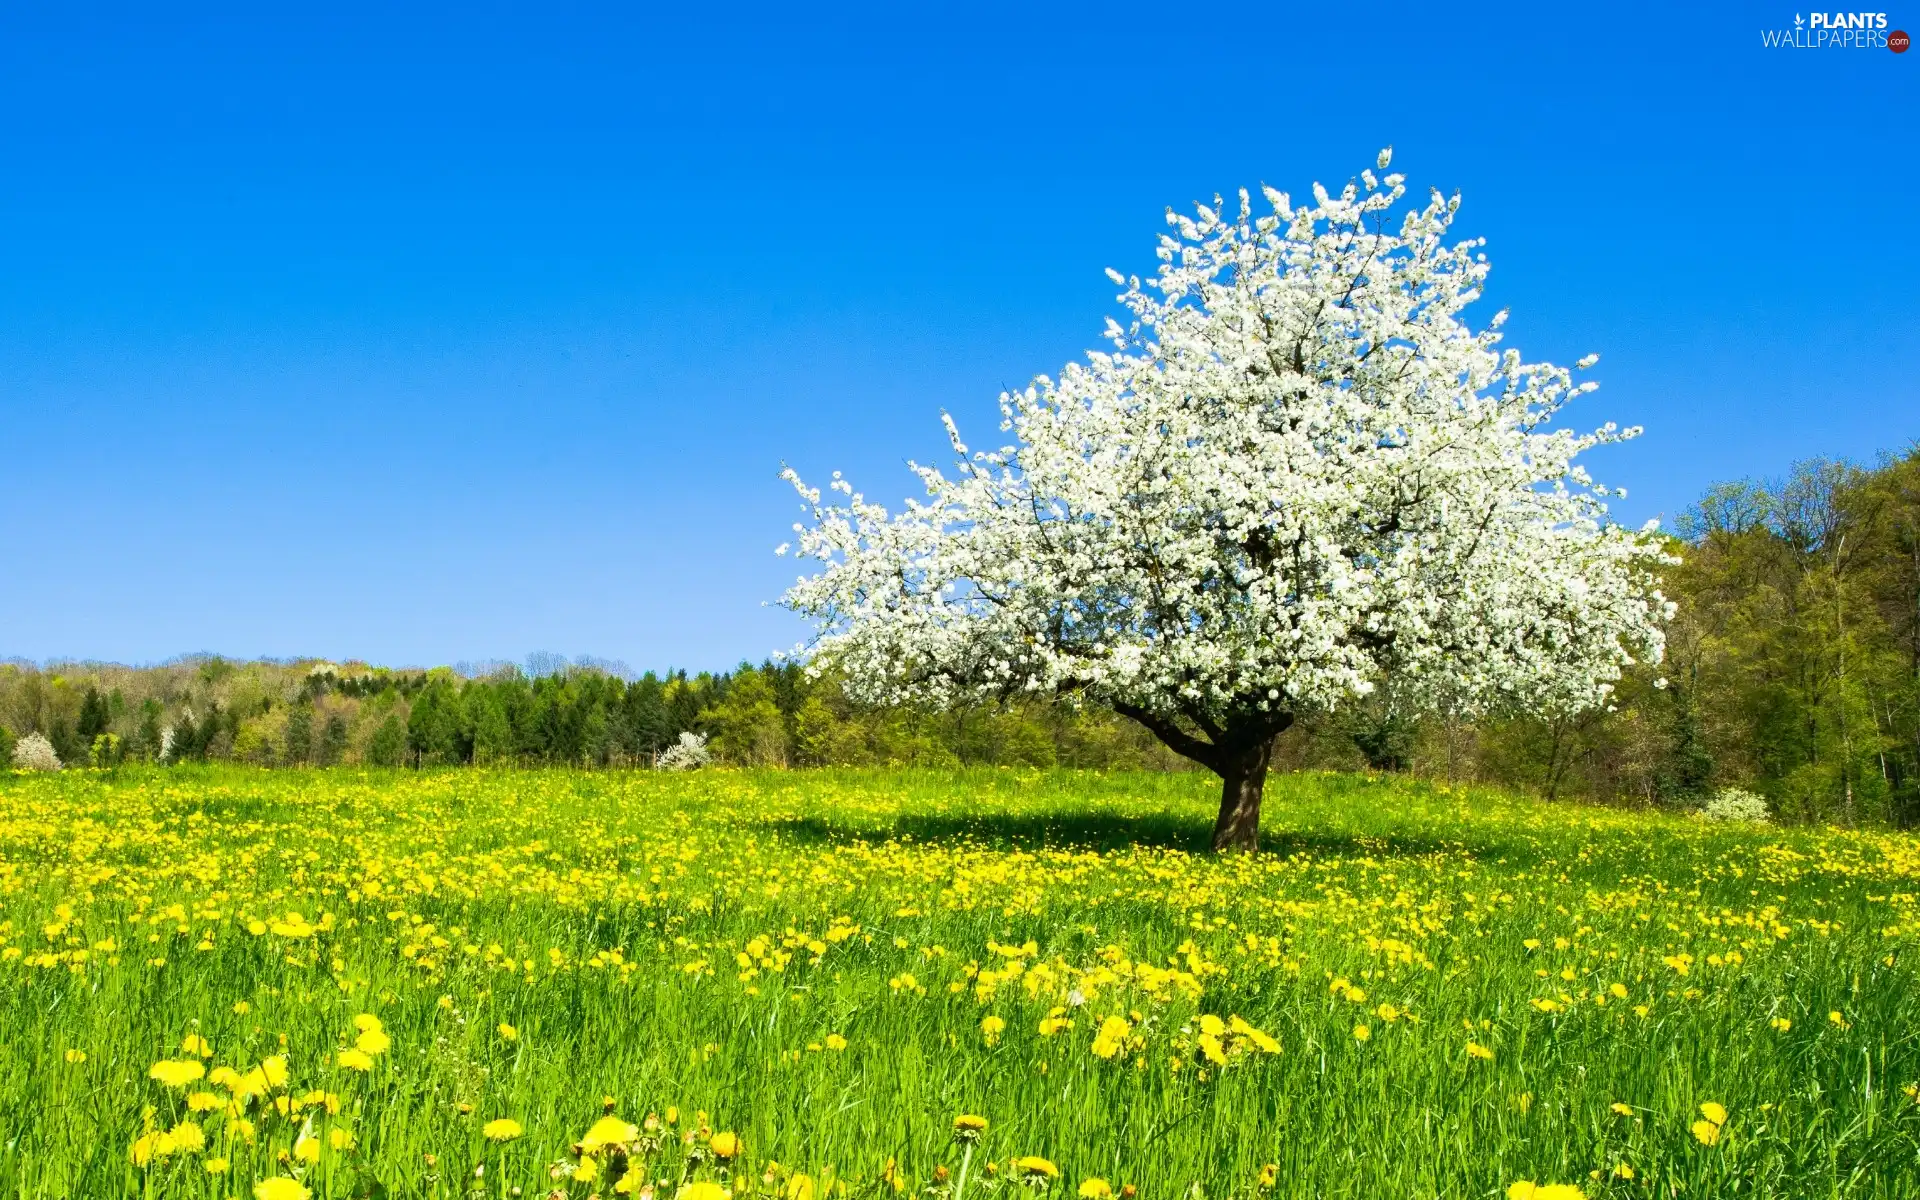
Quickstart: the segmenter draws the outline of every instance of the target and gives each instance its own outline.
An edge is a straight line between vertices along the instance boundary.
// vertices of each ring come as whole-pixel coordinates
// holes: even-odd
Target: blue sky
[[[821,480],[837,467],[877,498],[907,495],[906,458],[941,459],[940,409],[987,443],[999,389],[1057,369],[1094,343],[1115,302],[1102,268],[1148,269],[1163,210],[1264,181],[1293,192],[1346,180],[1389,142],[1411,185],[1463,191],[1462,230],[1489,238],[1492,308],[1511,306],[1510,345],[1561,362],[1599,350],[1601,390],[1573,410],[1574,424],[1643,423],[1647,436],[1593,462],[1632,520],[1680,511],[1709,481],[1781,472],[1806,455],[1870,457],[1920,438],[1919,52],[1763,50],[1759,30],[1792,26],[1790,6],[1446,6],[699,8],[552,5],[370,8],[130,10],[72,5],[0,15],[0,655],[152,661],[192,650],[425,665],[554,649],[661,667],[719,668],[792,645],[804,630],[773,601],[795,569],[771,554],[799,514],[780,464]],[[1889,23],[1920,30],[1920,5]]]

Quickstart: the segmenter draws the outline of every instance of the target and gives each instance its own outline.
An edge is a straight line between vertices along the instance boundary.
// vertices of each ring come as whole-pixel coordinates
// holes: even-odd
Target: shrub
[[[661,770],[689,770],[707,765],[711,760],[711,755],[707,747],[707,739],[704,735],[692,732],[682,732],[677,743],[659,755],[656,765]]]
[[[1743,789],[1730,787],[1721,790],[1709,800],[1702,811],[1702,816],[1713,821],[1765,824],[1770,823],[1770,815],[1765,797]]]
[[[24,770],[49,772],[62,770],[62,765],[52,745],[44,735],[36,732],[21,738],[13,748],[13,762],[16,767]]]

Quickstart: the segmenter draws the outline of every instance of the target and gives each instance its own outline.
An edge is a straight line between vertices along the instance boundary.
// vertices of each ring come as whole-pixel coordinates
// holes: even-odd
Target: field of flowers
[[[0,1192],[36,1196],[647,1196],[696,1200],[1046,1191],[1060,1197],[1920,1196],[1919,841],[1901,835],[1714,825],[1383,779],[1309,774],[1270,782],[1265,853],[1217,861],[1201,853],[1215,795],[1204,777],[1011,772],[385,773],[186,769],[0,778]]]

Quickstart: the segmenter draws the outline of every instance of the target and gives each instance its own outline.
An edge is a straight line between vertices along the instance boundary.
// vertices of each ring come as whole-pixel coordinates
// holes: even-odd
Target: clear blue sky
[[[1163,210],[1264,181],[1293,192],[1346,180],[1388,142],[1413,186],[1462,190],[1464,230],[1490,238],[1493,306],[1511,306],[1510,345],[1558,361],[1599,350],[1601,390],[1575,408],[1576,424],[1643,423],[1647,436],[1594,462],[1601,478],[1630,487],[1625,517],[1676,514],[1711,480],[1778,473],[1806,455],[1866,457],[1920,437],[1919,52],[1762,50],[1759,29],[1792,25],[1786,3],[1712,6],[1046,6],[672,6],[464,6],[402,14],[350,5],[209,7],[10,6],[0,26],[0,655],[151,661],[189,650],[422,665],[551,650],[712,669],[793,645],[803,630],[772,601],[795,568],[770,554],[799,514],[780,463],[822,480],[835,468],[889,501],[911,490],[904,459],[943,457],[937,412],[951,409],[976,445],[990,441],[996,393],[1083,352],[1116,306],[1102,268],[1147,269]],[[1890,23],[1920,32],[1920,5]]]

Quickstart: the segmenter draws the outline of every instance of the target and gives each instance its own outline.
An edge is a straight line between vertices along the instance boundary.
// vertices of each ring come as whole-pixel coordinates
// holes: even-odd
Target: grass
[[[1269,782],[1264,854],[1220,861],[1202,854],[1214,795],[1203,777],[978,771],[641,774],[206,770],[0,778],[0,1190],[29,1196],[247,1196],[271,1178],[290,1196],[609,1196],[707,1181],[795,1200],[841,1195],[1137,1188],[1140,1196],[1492,1197],[1525,1180],[1611,1196],[1909,1197],[1920,1193],[1920,993],[1913,966],[1920,921],[1920,842],[1892,834],[1727,827],[1394,780],[1303,774]],[[574,1145],[608,1112],[622,1145],[579,1156]],[[157,1062],[197,1064],[208,1076],[171,1087],[149,1073]],[[977,1144],[955,1139],[958,1114],[987,1118]],[[505,1117],[521,1135],[492,1142],[482,1129]],[[715,1131],[737,1135],[737,1157],[715,1155]]]

